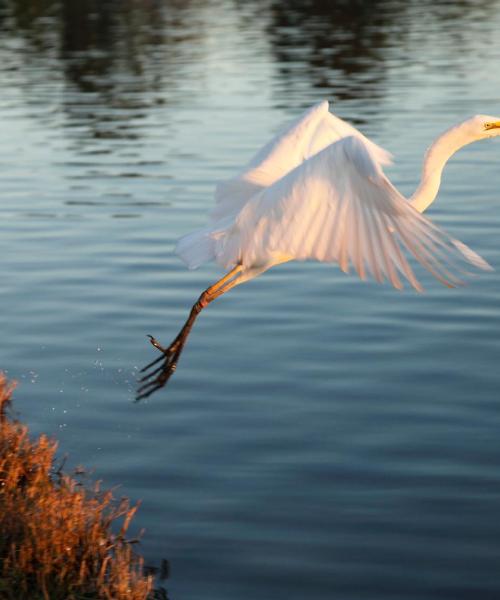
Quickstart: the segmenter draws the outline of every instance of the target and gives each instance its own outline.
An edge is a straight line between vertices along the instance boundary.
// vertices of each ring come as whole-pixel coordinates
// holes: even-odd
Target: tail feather
[[[195,269],[206,262],[213,260],[215,257],[215,251],[214,240],[211,236],[211,229],[205,228],[188,234],[179,239],[175,251],[190,269]]]

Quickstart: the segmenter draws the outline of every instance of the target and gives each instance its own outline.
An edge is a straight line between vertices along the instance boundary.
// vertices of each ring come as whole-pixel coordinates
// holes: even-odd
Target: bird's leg
[[[191,309],[189,316],[179,333],[168,347],[163,347],[153,336],[149,336],[152,345],[162,353],[159,357],[144,367],[140,372],[145,374],[140,380],[141,385],[137,391],[136,400],[143,399],[164,386],[176,369],[177,364],[185,344],[193,326],[201,310],[214,300],[241,282],[238,276],[242,268],[241,264],[237,266],[202,293]],[[158,363],[161,364],[152,370]]]

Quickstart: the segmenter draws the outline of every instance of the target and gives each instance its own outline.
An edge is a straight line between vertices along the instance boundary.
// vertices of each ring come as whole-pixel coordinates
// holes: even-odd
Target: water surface
[[[206,0],[150,2],[0,1],[0,143],[1,368],[20,382],[16,407],[33,432],[57,436],[62,454],[95,470],[95,476],[142,504],[136,522],[145,532],[142,550],[150,563],[168,557],[173,568],[168,588],[172,599],[428,599],[497,598],[500,593],[500,368],[500,141],[486,141],[463,149],[447,165],[439,198],[428,216],[483,255],[495,268],[459,290],[448,290],[422,273],[425,295],[357,281],[329,265],[290,262],[220,298],[200,317],[168,390],[139,405],[132,402],[138,368],[154,357],[144,335],[151,333],[168,343],[201,290],[221,275],[213,264],[189,273],[172,253],[177,237],[205,223],[216,180],[231,176],[278,127],[318,100],[329,99],[333,108],[397,157],[388,174],[406,195],[418,184],[423,151],[442,130],[475,113],[500,114],[500,2],[388,2],[352,3]]]

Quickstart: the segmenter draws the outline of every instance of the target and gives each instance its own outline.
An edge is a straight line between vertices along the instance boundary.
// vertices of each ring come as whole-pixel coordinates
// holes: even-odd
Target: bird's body
[[[463,244],[452,238],[421,214],[433,201],[439,188],[442,170],[449,157],[465,144],[500,134],[500,118],[478,115],[443,133],[426,152],[420,186],[408,202],[389,181],[381,168],[391,162],[391,155],[369,140],[352,126],[331,114],[326,101],[312,107],[264,146],[238,175],[218,185],[216,192],[216,205],[208,226],[185,236],[178,243],[177,252],[191,269],[213,259],[229,273],[201,295],[184,327],[171,345],[164,349],[152,338],[153,344],[163,352],[164,364],[144,378],[146,382],[139,391],[141,397],[165,385],[173,371],[196,316],[205,305],[231,288],[282,262],[308,259],[336,263],[347,273],[351,265],[364,280],[369,274],[379,282],[387,280],[396,288],[403,288],[402,277],[418,290],[422,288],[406,257],[408,253],[444,284],[453,287],[461,283],[464,261],[484,270],[490,268],[484,260]]]
[[[290,260],[314,260],[337,263],[346,272],[351,264],[363,279],[369,272],[378,281],[388,280],[397,288],[403,287],[398,271],[417,289],[421,287],[404,255],[405,249],[446,284],[457,285],[458,279],[449,271],[450,261],[462,247],[420,214],[433,200],[439,187],[441,171],[447,159],[464,144],[463,125],[449,129],[428,151],[421,185],[409,203],[394,187],[383,173],[382,166],[391,163],[391,155],[365,137],[351,126],[329,112],[326,101],[313,107],[261,149],[241,173],[217,187],[215,209],[208,227],[181,238],[176,251],[191,269],[214,259],[225,271],[241,263],[240,283],[277,264]],[[486,264],[469,250],[466,261],[474,257],[478,267]]]

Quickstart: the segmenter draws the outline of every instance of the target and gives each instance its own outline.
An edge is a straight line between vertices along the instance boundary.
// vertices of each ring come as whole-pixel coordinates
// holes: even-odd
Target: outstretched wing
[[[262,271],[277,263],[292,259],[299,260],[313,259],[325,262],[337,262],[343,271],[348,272],[351,264],[363,280],[369,272],[379,283],[387,279],[396,288],[402,288],[401,274],[418,290],[422,289],[405,255],[407,252],[445,285],[453,287],[461,283],[460,277],[464,272],[459,263],[465,260],[477,267],[487,269],[491,267],[473,251],[450,237],[412,207],[391,184],[384,174],[375,153],[357,136],[350,136],[340,140],[311,157],[275,183],[255,196],[244,206],[232,225],[215,240],[215,255],[220,265],[227,267],[241,262],[247,271]]]
[[[329,105],[326,100],[313,106],[287,126],[260,150],[256,154],[239,174],[233,178],[218,184],[215,194],[216,206],[212,214],[213,221],[236,214],[250,198],[263,189],[271,185],[303,162],[334,142],[348,136],[355,136],[366,145],[374,159],[381,164],[390,164],[391,160],[390,154],[369,140],[354,127],[329,112]]]

